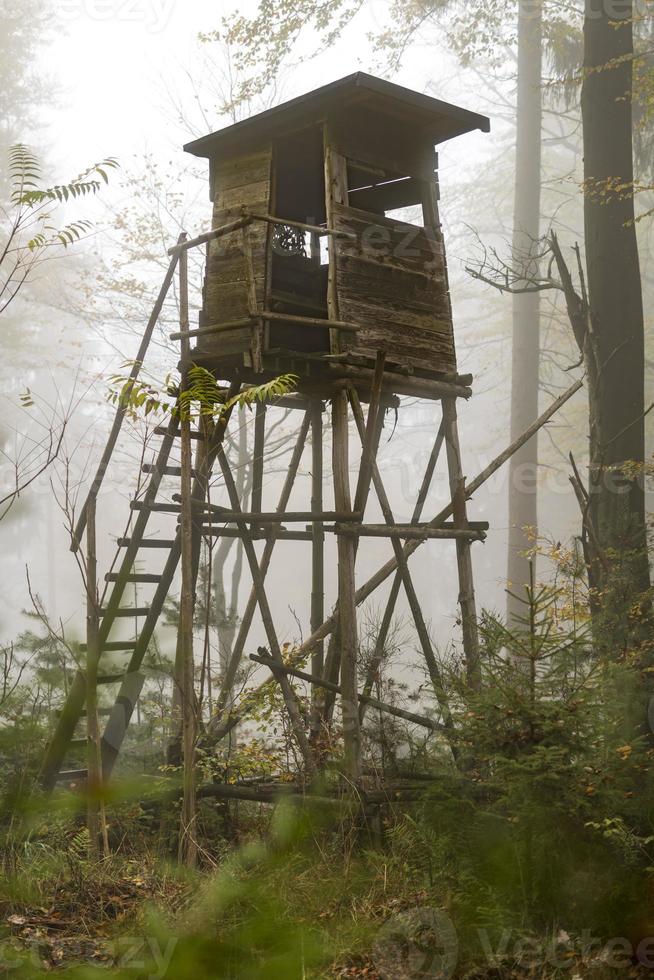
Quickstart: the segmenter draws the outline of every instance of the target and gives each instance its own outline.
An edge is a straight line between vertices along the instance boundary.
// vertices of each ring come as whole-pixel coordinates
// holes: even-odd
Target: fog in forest
[[[463,976],[439,959],[441,972],[400,972],[376,930],[387,917],[425,906],[454,922],[461,963],[475,962],[470,930],[519,930],[517,908],[535,910],[524,933],[565,935],[584,978],[576,936],[592,926],[608,937],[616,907],[640,907],[640,883],[627,898],[598,881],[588,827],[597,830],[610,872],[647,866],[651,901],[650,723],[645,720],[651,681],[651,515],[654,510],[654,305],[652,145],[654,11],[651,2],[387,2],[380,0],[214,3],[198,0],[1,0],[0,85],[2,396],[0,661],[2,789],[11,800],[70,784],[84,801],[75,816],[52,820],[65,850],[85,823],[91,859],[122,854],[111,828],[150,842],[130,853],[152,869],[171,857],[212,877],[232,847],[276,833],[261,815],[282,783],[335,795],[334,774],[359,791],[374,854],[393,853],[391,877],[407,883],[418,851],[429,855],[414,874],[424,898],[402,892],[389,912],[369,896],[373,932],[343,939],[333,972],[307,972],[293,933],[274,973],[262,921],[245,919],[262,951],[255,971],[241,973],[228,954],[214,976]],[[117,774],[158,781],[174,802],[174,828],[123,811],[102,785],[119,754]],[[372,228],[431,229],[436,267],[355,246],[360,221]],[[186,153],[182,147],[359,72],[351,90],[299,107]],[[410,325],[383,360],[351,323],[367,306]],[[284,255],[300,256],[325,293],[318,306],[273,289]],[[402,764],[436,776],[444,836],[410,811],[419,791],[402,783]],[[564,827],[575,853],[570,880],[553,869],[563,913],[539,876]],[[176,546],[171,584],[138,664],[139,632]],[[19,805],[9,802],[0,815],[15,876],[30,854],[14,841]],[[192,479],[202,482],[202,438],[191,440],[190,427],[215,449],[205,504],[189,500]],[[614,927],[637,948],[654,930],[650,909]],[[353,816],[351,834],[339,823],[334,867],[356,855],[361,827]],[[432,135],[438,168],[402,169]],[[130,569],[122,561],[146,512],[148,528]],[[517,835],[492,845],[480,812]],[[453,349],[447,368],[420,356],[421,345]],[[605,889],[614,905],[575,905],[580,892]],[[303,142],[296,118],[322,128],[318,150]],[[206,372],[189,376],[193,350],[215,350]],[[219,507],[233,514],[236,504],[262,519],[221,524]],[[442,420],[443,444],[431,482],[422,486]],[[483,872],[457,863],[467,850],[489,856]],[[3,897],[8,912],[30,925],[39,915]],[[118,416],[121,426],[105,472],[97,469]],[[385,808],[397,782],[411,816]],[[362,600],[354,595],[390,561],[396,564]],[[364,268],[378,276],[378,295],[361,297]],[[59,914],[46,885],[30,905]],[[136,383],[136,360],[149,323],[154,330]],[[637,788],[611,767],[632,758]],[[488,885],[488,918],[469,894]],[[315,214],[301,202],[313,185],[321,187]],[[253,390],[232,406],[234,377]],[[311,513],[329,513],[324,544]],[[194,537],[192,513],[205,515],[202,543]],[[87,653],[100,656],[89,691]],[[561,823],[548,812],[548,797],[560,799]],[[163,476],[151,513],[150,478]],[[162,887],[162,909],[182,908]],[[394,94],[366,76],[411,90]],[[302,916],[289,900],[284,926]],[[109,641],[100,621],[119,617]],[[366,455],[376,431],[377,469]],[[252,592],[255,558],[265,577]],[[37,819],[30,840],[48,840]],[[132,872],[115,871],[118,892]],[[157,456],[176,424],[166,459]],[[62,952],[64,965],[89,958]]]

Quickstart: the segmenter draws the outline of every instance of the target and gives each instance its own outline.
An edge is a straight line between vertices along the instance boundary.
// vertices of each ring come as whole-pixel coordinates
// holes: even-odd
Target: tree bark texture
[[[635,471],[645,460],[645,359],[642,287],[634,216],[632,88],[633,80],[633,6],[631,0],[613,3],[610,10],[599,0],[586,0],[584,31],[584,78],[581,100],[584,140],[585,237],[590,317],[586,344],[589,366],[590,438],[590,517],[601,553],[603,592],[601,599],[601,633],[617,654],[641,632],[646,603],[634,611],[634,598],[650,589],[643,480]]]
[[[524,287],[538,275],[541,196],[542,50],[542,9],[540,4],[519,0],[515,194],[514,203],[513,266],[524,273]],[[509,466],[509,539],[507,569],[508,594],[507,601],[507,618],[515,623],[524,605],[509,593],[522,597],[529,582],[530,566],[527,552],[533,542],[527,529],[538,528],[537,491],[538,437],[534,436],[512,459]],[[538,417],[540,342],[540,303],[538,291],[513,294],[513,320],[510,430],[513,441]]]

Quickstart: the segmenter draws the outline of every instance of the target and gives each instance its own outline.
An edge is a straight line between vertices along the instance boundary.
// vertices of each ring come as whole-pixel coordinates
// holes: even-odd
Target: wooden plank
[[[311,474],[311,509],[313,513],[322,513],[324,504],[323,481],[323,431],[322,416],[323,406],[320,401],[313,401],[310,412],[312,457]],[[311,525],[312,541],[311,623],[312,633],[324,619],[325,590],[324,581],[324,525],[320,522],[315,522]],[[313,740],[319,738],[321,702],[317,692],[312,689],[311,708],[311,732]],[[315,675],[322,675],[324,667],[324,645],[320,642],[313,650],[311,659],[312,671]]]
[[[374,295],[378,302],[389,303],[395,308],[403,309],[408,305],[411,310],[422,311],[433,316],[439,316],[445,321],[443,329],[451,332],[448,298],[444,276],[439,278],[424,275],[418,270],[400,268],[377,261],[373,258],[365,259],[359,256],[341,255],[339,259],[338,278],[339,289],[348,287],[357,293]]]
[[[88,503],[86,570],[87,629],[86,634],[86,749],[88,776],[87,820],[91,856],[98,860],[101,854],[108,856],[107,832],[102,794],[102,773],[98,707],[98,666],[101,654],[99,638],[100,618],[99,610],[100,606],[97,579],[96,524],[96,499],[92,498]]]
[[[309,511],[287,512],[238,512],[222,510],[214,515],[214,519],[217,524],[234,523],[282,525],[288,523],[297,523],[356,522],[360,521],[362,515],[351,511],[335,512],[322,512],[314,513]]]
[[[209,245],[207,261],[209,270],[215,271],[218,264],[233,259],[242,258],[242,240],[237,228],[234,231],[212,240]],[[266,238],[266,230],[264,226],[253,222],[249,215],[247,221],[241,218],[239,222],[239,228],[244,224],[250,224],[253,248],[255,255],[260,259],[265,252]],[[217,220],[222,221],[234,212],[219,212]]]
[[[326,205],[326,218],[328,226],[336,229],[337,225],[335,220],[338,208],[347,205],[348,199],[347,176],[347,166],[345,158],[334,149],[330,142],[331,137],[327,126],[324,131],[324,162]],[[327,297],[328,316],[332,320],[340,319],[337,282],[338,252],[337,239],[331,238],[329,242],[329,255]],[[341,337],[336,331],[330,331],[330,351],[335,354],[341,351]]]
[[[150,609],[149,605],[144,607],[126,607],[116,610],[114,614],[115,618],[134,618],[148,616]],[[105,615],[107,610],[101,609],[99,614]]]
[[[329,328],[333,331],[355,333],[358,328],[357,323],[340,320],[327,319],[303,316],[265,310],[261,313],[262,319],[293,323],[309,327]]]
[[[444,262],[444,248],[441,234],[431,229],[372,214],[350,206],[335,203],[333,211],[333,225],[336,230],[354,233],[355,239],[340,237],[336,238],[338,254],[367,255],[381,262],[386,261],[401,268],[429,271],[432,275],[442,270]]]
[[[483,541],[486,535],[483,531],[466,528],[439,529],[389,525],[354,525],[336,524],[334,533],[364,537],[393,538],[423,540],[444,540]]]
[[[339,241],[337,245],[337,286],[340,317],[360,325],[355,341],[344,341],[346,349],[373,355],[379,348],[386,352],[387,358],[418,367],[427,365],[433,371],[451,372],[456,366],[453,332],[442,245],[439,233],[384,218],[377,218],[357,209],[335,205],[333,218],[335,225],[357,231],[358,243],[353,247],[349,241]]]
[[[257,402],[255,410],[255,421],[254,444],[252,464],[253,479],[251,495],[251,505],[254,512],[262,512],[262,500],[264,469],[265,436],[266,408],[265,403]]]
[[[208,277],[204,301],[204,322],[211,323],[220,323],[236,320],[240,318],[244,319],[250,316],[247,276],[246,273],[240,281],[221,282]],[[257,308],[263,308],[264,280],[262,276],[255,278]]]
[[[478,629],[470,541],[462,537],[456,541],[458,575],[459,579],[459,602],[461,613],[463,644],[468,682],[472,690],[479,691],[481,687],[481,670]],[[442,403],[446,450],[451,498],[453,502],[453,515],[455,526],[459,528],[465,527],[467,523],[467,512],[464,477],[458,431],[456,400],[447,398]]]
[[[454,349],[453,330],[439,297],[431,310],[421,297],[414,301],[409,291],[399,286],[395,299],[389,296],[388,300],[379,294],[373,281],[363,277],[351,280],[344,274],[338,277],[339,303],[342,319],[358,326],[362,334],[387,332],[391,338],[396,333],[406,338],[414,336],[437,349],[449,351]],[[380,294],[386,292],[382,287]]]
[[[204,244],[210,247],[211,243],[224,237],[247,224],[251,223],[251,219],[246,215],[239,214],[239,216],[219,225],[215,225],[213,229],[198,236],[191,239],[181,237],[178,243],[174,246],[168,249],[167,255],[174,256]]]
[[[215,206],[217,210],[230,210],[238,208],[243,208],[259,210],[269,194],[270,182],[268,178],[264,176],[262,180],[246,183],[232,187],[221,187],[216,191]]]
[[[222,191],[270,180],[271,154],[270,149],[228,159],[218,159],[213,166],[214,188],[214,200],[218,197]]]
[[[209,245],[203,292],[203,303],[200,321],[201,328],[245,318],[263,307],[266,293],[267,241],[267,228],[260,223],[249,225],[242,235],[237,232],[212,241]],[[272,146],[260,151],[213,162],[212,173],[214,206],[212,223],[215,228],[236,218],[245,206],[268,213],[271,201]],[[195,335],[204,337],[200,349],[226,356],[244,353],[254,359],[255,368],[259,369],[263,326],[244,328],[225,336],[216,331]],[[247,236],[248,248],[244,249],[244,236]]]
[[[191,439],[192,423],[188,412],[183,412],[180,419],[181,491],[180,541],[181,547],[181,587],[175,670],[175,683],[178,690],[181,714],[182,755],[183,761],[182,782],[183,792],[178,849],[178,859],[189,867],[194,867],[197,856],[196,827],[195,745],[198,723],[194,682],[194,630],[195,584],[193,547],[194,531],[194,517],[192,504],[193,468],[193,444]],[[188,277],[187,253],[183,254],[179,268],[179,317],[181,337],[180,350],[182,363],[187,364],[190,356],[189,325]],[[181,386],[182,392],[188,389],[188,375],[183,370]],[[199,443],[200,452],[205,443]]]
[[[358,635],[355,596],[355,541],[340,535],[337,540],[338,562],[338,586],[341,689],[341,703],[345,761],[349,777],[356,783],[359,779],[361,768],[361,736],[358,709]],[[346,391],[338,391],[332,400],[332,462],[335,505],[342,511],[348,512],[352,509],[349,474],[348,401]]]
[[[283,527],[279,528],[275,526],[275,538],[278,540],[311,542],[313,539],[312,530],[296,531],[291,531]],[[241,535],[238,528],[229,528],[209,526],[204,526],[202,530],[203,536],[209,538],[223,538],[240,539]],[[270,528],[262,529],[254,528],[250,533],[253,540],[268,540],[270,533]]]
[[[472,394],[472,389],[462,386],[424,378],[396,375],[391,372],[386,372],[383,383],[388,390],[401,394],[432,399],[439,399],[447,396],[469,398]],[[368,385],[372,383],[373,372],[368,368],[351,367],[347,365],[334,365],[333,374],[335,378],[351,379],[353,384]]]

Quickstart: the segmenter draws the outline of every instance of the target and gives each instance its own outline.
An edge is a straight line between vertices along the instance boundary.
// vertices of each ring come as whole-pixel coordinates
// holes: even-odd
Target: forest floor
[[[0,975],[11,965],[12,956],[25,959],[31,976],[79,967],[119,971],[116,975],[153,980],[176,980],[176,969],[163,957],[155,957],[157,972],[139,969],[143,953],[149,953],[148,922],[154,908],[171,922],[188,920],[187,913],[194,906],[201,883],[211,880],[211,872],[198,872],[188,877],[164,866],[146,853],[139,859],[109,859],[96,865],[80,858],[73,848],[55,868],[33,865],[27,888],[11,886],[7,877],[0,898],[0,936],[4,937]],[[619,970],[608,967],[601,959],[585,961],[573,953],[559,950],[556,966],[550,966],[545,955],[542,962],[532,949],[527,957],[501,956],[491,965],[470,963],[442,970],[411,969],[397,973],[380,963],[368,939],[353,938],[348,949],[348,936],[354,937],[353,919],[365,919],[377,929],[393,915],[401,917],[405,910],[424,907],[431,897],[424,891],[411,890],[411,879],[395,880],[393,889],[383,895],[373,886],[363,899],[357,887],[351,904],[333,892],[334,882],[323,881],[321,908],[306,905],[306,885],[304,869],[297,869],[297,900],[284,913],[297,920],[316,917],[333,959],[318,966],[314,972],[284,974],[284,980],[311,977],[322,980],[513,980],[568,978],[572,980],[604,980],[651,977],[652,969],[624,964]],[[262,961],[261,972],[244,972],[243,977],[280,977],[277,972],[268,972]],[[241,973],[214,973],[216,977],[240,977]],[[288,901],[289,892],[284,888],[280,901]],[[339,869],[332,868],[332,875],[339,877]],[[327,873],[321,865],[316,874]],[[293,881],[293,869],[287,882]]]

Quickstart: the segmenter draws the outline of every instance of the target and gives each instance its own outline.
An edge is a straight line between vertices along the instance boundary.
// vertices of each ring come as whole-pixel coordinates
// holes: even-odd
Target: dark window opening
[[[356,163],[350,163],[348,170],[349,202],[350,206],[373,214],[420,226],[423,225],[422,205],[424,193],[423,182],[413,177],[384,171]]]
[[[281,223],[273,228],[270,297],[272,309],[276,312],[322,319],[327,319],[327,291],[328,269],[323,237]],[[325,225],[325,199],[322,128],[315,127],[278,141],[275,146],[274,157],[275,188],[273,212],[275,216],[318,226]],[[284,321],[270,323],[269,348],[308,352],[329,351],[329,330]]]

